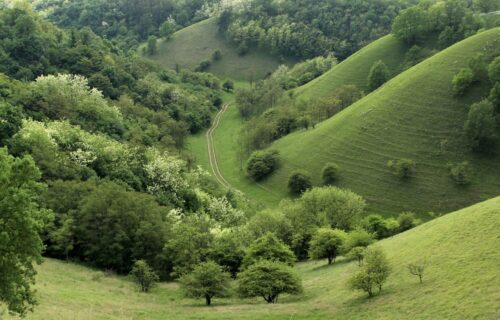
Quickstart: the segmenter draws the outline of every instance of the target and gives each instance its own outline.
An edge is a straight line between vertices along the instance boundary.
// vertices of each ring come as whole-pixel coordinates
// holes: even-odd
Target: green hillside
[[[500,155],[486,157],[473,154],[468,149],[463,133],[463,128],[469,105],[487,94],[483,86],[477,86],[462,98],[453,98],[451,92],[451,80],[460,68],[466,67],[470,58],[478,53],[500,45],[500,27],[469,38],[439,53],[396,77],[381,88],[312,130],[297,132],[277,141],[272,147],[280,151],[283,161],[282,168],[264,183],[265,187],[278,192],[284,198],[287,194],[287,180],[292,171],[300,168],[310,172],[315,183],[319,185],[321,168],[328,162],[336,162],[340,167],[342,176],[338,184],[342,187],[349,188],[365,197],[369,205],[369,210],[386,214],[408,210],[424,213],[431,211],[446,212],[498,195],[500,191]],[[461,162],[469,160],[475,173],[472,183],[468,188],[459,188],[450,180],[446,166],[450,162]],[[417,162],[417,175],[410,181],[399,181],[386,166],[389,159],[410,158]]]
[[[339,86],[353,84],[365,91],[367,88],[367,79],[370,69],[375,62],[382,60],[388,67],[393,75],[397,74],[408,50],[408,46],[397,40],[390,34],[368,45],[342,62],[320,77],[295,90],[296,94],[302,96],[311,98],[316,97],[327,96]]]
[[[500,280],[496,274],[500,260],[498,231],[500,227],[500,197],[448,215],[386,240],[379,244],[387,253],[393,272],[381,295],[368,301],[361,292],[352,292],[346,288],[346,280],[358,268],[356,263],[341,261],[328,268],[323,261],[300,263],[297,267],[302,276],[305,292],[303,296],[297,298],[285,297],[276,305],[268,305],[258,300],[216,299],[213,307],[205,307],[202,300],[184,300],[175,283],[162,284],[150,294],[140,294],[127,279],[117,276],[107,277],[101,272],[73,264],[47,259],[39,269],[37,287],[40,304],[26,319],[222,319],[454,319],[495,319],[498,315],[498,305]],[[418,284],[418,279],[408,273],[407,264],[426,258],[428,264],[423,284]]]
[[[292,60],[288,61],[281,61],[279,58],[257,49],[253,49],[248,53],[243,56],[239,56],[237,48],[224,38],[224,36],[219,34],[215,17],[200,22],[176,32],[169,41],[159,40],[157,53],[153,56],[144,56],[168,68],[175,68],[177,64],[180,68],[187,68],[194,69],[201,62],[205,60],[211,60],[213,54],[216,50],[220,50],[222,54],[222,59],[218,61],[213,61],[211,66],[207,71],[213,73],[222,78],[228,77],[237,80],[249,80],[262,78],[269,72],[273,71],[282,63],[286,64],[296,62]]]

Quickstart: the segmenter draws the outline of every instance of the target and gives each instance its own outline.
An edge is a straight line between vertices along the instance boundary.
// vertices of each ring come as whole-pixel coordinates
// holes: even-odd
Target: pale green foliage
[[[272,232],[280,239],[286,243],[290,243],[293,234],[292,230],[292,226],[290,221],[283,212],[276,210],[272,210],[268,209],[259,212],[250,218],[248,222],[245,227],[253,238],[259,238],[265,235],[270,232]]]
[[[452,82],[452,93],[456,96],[460,96],[464,94],[465,94],[466,90],[471,86],[474,80],[474,75],[473,71],[469,68],[463,68],[453,77]]]
[[[100,131],[112,135],[120,135],[123,131],[123,119],[122,115],[117,107],[109,105],[99,90],[89,87],[88,81],[85,77],[77,75],[61,74],[38,77],[32,84],[32,89],[43,99],[39,102],[39,108],[52,119],[63,119],[67,118],[72,124],[76,124],[89,131]]]
[[[293,265],[296,259],[293,253],[289,248],[289,247],[276,237],[276,235],[272,233],[269,233],[258,239],[252,244],[249,247],[243,260],[243,266],[247,267],[258,262],[258,261],[263,260],[275,261],[289,265]]]
[[[146,261],[142,260],[139,260],[134,263],[132,270],[130,271],[130,275],[135,283],[139,286],[141,292],[149,292],[151,289],[159,279],[157,274],[150,268]]]
[[[40,178],[40,173],[30,157],[16,158],[9,155],[6,149],[0,149],[0,212],[0,303],[5,303],[10,313],[24,315],[31,310],[36,303],[32,286],[35,281],[36,272],[33,263],[41,263],[42,257],[43,244],[40,235],[48,221],[52,216],[50,212],[39,208],[39,195],[45,186],[37,182]]]
[[[364,257],[366,252],[366,248],[364,247],[359,246],[351,249],[347,255],[347,257],[352,259],[356,259],[358,263],[358,266],[362,266],[363,265]]]
[[[471,169],[468,161],[464,161],[464,162],[453,164],[448,164],[447,168],[448,166],[450,176],[457,185],[461,186],[468,185],[471,181]]]
[[[378,287],[379,293],[382,289],[383,284],[389,276],[391,269],[384,252],[379,248],[370,248],[365,252],[364,265],[361,270],[356,272],[349,280],[349,285],[351,289],[358,290],[362,290],[368,293],[369,297],[373,296],[374,287]]]
[[[415,263],[411,263],[408,265],[408,269],[410,273],[411,274],[419,277],[420,283],[423,283],[423,278],[424,274],[427,264],[426,260],[422,260]]]
[[[357,229],[348,233],[343,246],[342,250],[345,254],[346,253],[350,252],[353,248],[358,247],[367,247],[375,241],[374,239],[374,235],[362,229]]]
[[[291,267],[279,262],[262,260],[241,273],[238,278],[238,292],[243,297],[263,297],[267,303],[277,303],[279,296],[284,293],[291,294],[300,294],[303,290],[300,278],[295,270]]]
[[[242,225],[246,221],[246,217],[244,212],[238,209],[234,208],[225,196],[218,198],[212,197],[209,205],[207,210],[210,217],[220,224],[221,227],[225,228],[233,226]]]
[[[206,301],[206,305],[210,305],[213,297],[226,297],[229,295],[230,287],[230,277],[228,273],[223,270],[221,266],[212,261],[208,261],[200,264],[194,268],[194,269],[191,273],[181,277],[180,281],[183,291],[187,297],[198,298],[205,298]]]
[[[340,252],[343,245],[348,235],[342,230],[327,228],[321,228],[316,231],[310,243],[309,255],[311,259],[318,259],[327,258],[329,265],[335,262],[336,257]]]

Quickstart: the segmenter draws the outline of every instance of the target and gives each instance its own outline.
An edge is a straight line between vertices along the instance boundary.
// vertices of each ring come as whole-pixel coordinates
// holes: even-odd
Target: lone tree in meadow
[[[283,263],[264,260],[262,260],[239,274],[237,288],[238,292],[241,297],[263,297],[266,302],[271,303],[277,303],[280,295],[285,293],[290,294],[300,294],[303,290],[300,277],[293,268]]]
[[[332,185],[338,180],[339,176],[339,168],[336,164],[332,163],[328,163],[323,167],[322,172],[322,176],[323,184],[326,185]]]
[[[312,184],[311,177],[306,173],[302,171],[295,171],[297,172],[293,172],[289,178],[288,183],[288,187],[291,193],[295,195],[299,195],[306,191],[307,190],[312,188]]]
[[[371,298],[374,294],[374,289],[377,288],[380,293],[382,291],[382,287],[389,275],[391,270],[389,263],[383,251],[379,248],[371,248],[366,251],[364,260],[365,262],[361,270],[357,271],[349,280],[349,285],[352,290],[364,290]]]
[[[328,265],[334,263],[337,256],[340,252],[343,245],[348,235],[343,230],[327,228],[319,228],[313,236],[310,243],[309,255],[311,259],[321,259],[325,258],[328,259]]]
[[[134,264],[132,269],[129,274],[133,281],[138,285],[141,292],[149,292],[154,286],[158,282],[159,278],[158,276],[144,260],[137,260]]]
[[[390,79],[390,73],[388,68],[383,61],[379,60],[380,61],[375,62],[370,71],[368,78],[368,86],[370,91],[373,91],[381,86]]]
[[[425,260],[415,263],[411,263],[408,265],[408,269],[410,273],[411,274],[419,277],[420,284],[421,283],[423,283],[423,278],[425,269],[427,264]]]
[[[496,140],[496,123],[493,104],[487,100],[480,101],[482,102],[473,104],[470,108],[465,126],[465,133],[473,150],[481,152],[488,152]]]
[[[214,297],[225,297],[229,296],[230,288],[230,274],[224,271],[222,267],[212,261],[208,261],[200,264],[194,268],[192,272],[180,278],[180,283],[186,297],[197,298],[205,298],[206,304],[208,307],[210,305]]]

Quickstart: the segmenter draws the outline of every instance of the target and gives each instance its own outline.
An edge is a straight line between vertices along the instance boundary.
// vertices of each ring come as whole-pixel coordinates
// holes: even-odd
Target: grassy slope
[[[366,299],[363,293],[349,291],[346,287],[346,281],[357,268],[356,263],[341,260],[335,265],[327,267],[324,261],[300,263],[298,269],[303,279],[305,294],[300,297],[283,297],[278,305],[267,305],[259,300],[215,299],[213,308],[203,307],[203,301],[183,299],[176,284],[162,284],[150,294],[139,294],[126,279],[120,277],[102,278],[98,279],[100,272],[79,266],[48,259],[39,269],[37,288],[39,293],[40,304],[28,319],[219,319],[417,319],[496,319],[499,313],[500,283],[497,272],[500,259],[498,231],[500,227],[500,198],[496,198],[427,223],[407,232],[380,242],[380,246],[387,252],[393,271],[382,294],[370,300]],[[426,257],[428,264],[423,285],[419,284],[416,277],[409,275],[406,265]]]
[[[264,184],[271,189],[280,191],[283,198],[287,195],[286,185],[288,177],[294,169],[305,169],[311,173],[316,184],[320,183],[320,172],[326,162],[335,162],[341,167],[342,175],[339,186],[349,188],[365,197],[368,201],[370,211],[385,213],[395,213],[408,210],[424,213],[429,211],[447,212],[500,194],[500,145],[496,147],[497,155],[488,157],[477,156],[468,151],[463,131],[469,105],[487,94],[482,86],[477,86],[459,100],[451,96],[451,79],[456,72],[467,65],[469,58],[482,51],[489,45],[500,46],[500,28],[496,28],[467,39],[430,58],[393,79],[384,86],[334,117],[324,122],[312,130],[296,132],[275,143],[273,147],[282,153],[283,167]],[[466,188],[458,188],[450,180],[446,166],[448,162],[459,162],[469,160],[475,173],[472,185]],[[417,162],[417,175],[411,181],[403,182],[394,177],[386,166],[388,159],[411,158]]]
[[[336,88],[343,85],[353,84],[366,91],[367,89],[367,78],[372,65],[381,59],[388,67],[393,74],[397,74],[406,54],[408,47],[395,39],[392,35],[388,35],[368,45],[342,62],[320,77],[295,90],[297,95],[310,98],[315,97],[328,96]]]
[[[231,78],[237,80],[245,80],[258,79],[264,77],[268,72],[272,72],[281,64],[278,58],[270,55],[260,50],[252,50],[244,56],[239,56],[237,52],[237,48],[224,39],[218,32],[215,18],[211,18],[200,22],[176,32],[170,40],[166,42],[162,40],[158,43],[158,53],[151,57],[145,57],[157,62],[166,67],[174,69],[177,63],[181,68],[187,68],[194,69],[202,60],[210,60],[214,51],[220,50],[223,56],[220,61],[213,62],[208,71],[222,78]],[[292,63],[296,61],[291,60],[284,63]]]

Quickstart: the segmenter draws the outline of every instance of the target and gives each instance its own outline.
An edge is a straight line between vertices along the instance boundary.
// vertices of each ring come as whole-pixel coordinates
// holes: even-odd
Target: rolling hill
[[[498,231],[500,227],[500,198],[496,198],[434,220],[397,236],[378,242],[387,254],[393,271],[381,295],[367,300],[363,293],[350,291],[346,287],[346,281],[357,268],[357,264],[340,259],[334,266],[326,267],[326,261],[299,263],[297,267],[302,277],[305,291],[302,297],[283,297],[277,305],[268,305],[259,299],[215,299],[213,307],[205,308],[203,300],[183,299],[176,283],[163,283],[149,294],[140,294],[126,278],[118,276],[107,277],[100,271],[69,263],[48,259],[38,269],[37,287],[40,304],[26,319],[80,319],[274,319],[486,319],[496,319],[500,311],[498,307],[500,280],[497,273],[500,260]],[[408,273],[407,264],[426,258],[427,262],[423,284],[418,284],[418,279]]]
[[[313,130],[296,132],[274,143],[272,147],[280,151],[283,161],[282,168],[264,183],[265,187],[280,193],[281,198],[287,196],[287,179],[295,169],[307,170],[312,176],[315,184],[319,184],[321,169],[328,162],[336,162],[340,167],[342,176],[338,184],[340,187],[349,188],[365,197],[369,204],[369,211],[385,214],[392,214],[408,210],[423,214],[429,212],[447,212],[500,194],[500,146],[496,147],[496,156],[475,155],[469,151],[463,133],[463,128],[469,105],[487,95],[484,85],[477,85],[459,100],[451,95],[451,80],[460,68],[466,67],[470,58],[480,52],[500,47],[500,27],[478,34],[458,43],[397,76],[382,87],[332,118],[322,123]],[[469,161],[475,174],[470,187],[457,187],[449,177],[446,164]],[[389,159],[410,158],[417,162],[417,175],[410,181],[399,181],[386,166]]]
[[[227,40],[218,31],[217,23],[215,18],[211,18],[195,24],[176,32],[169,41],[160,40],[158,44],[158,49],[156,54],[152,56],[143,56],[146,58],[156,62],[165,67],[175,69],[177,64],[180,68],[185,68],[194,69],[201,62],[205,60],[211,60],[213,54],[216,50],[220,50],[223,58],[218,61],[213,61],[208,71],[222,78],[230,78],[236,80],[244,80],[248,81],[262,78],[270,72],[274,71],[280,64],[292,64],[296,62],[294,59],[280,59],[279,57],[273,56],[259,49],[253,49],[248,53],[243,56],[239,55],[237,48]]]

